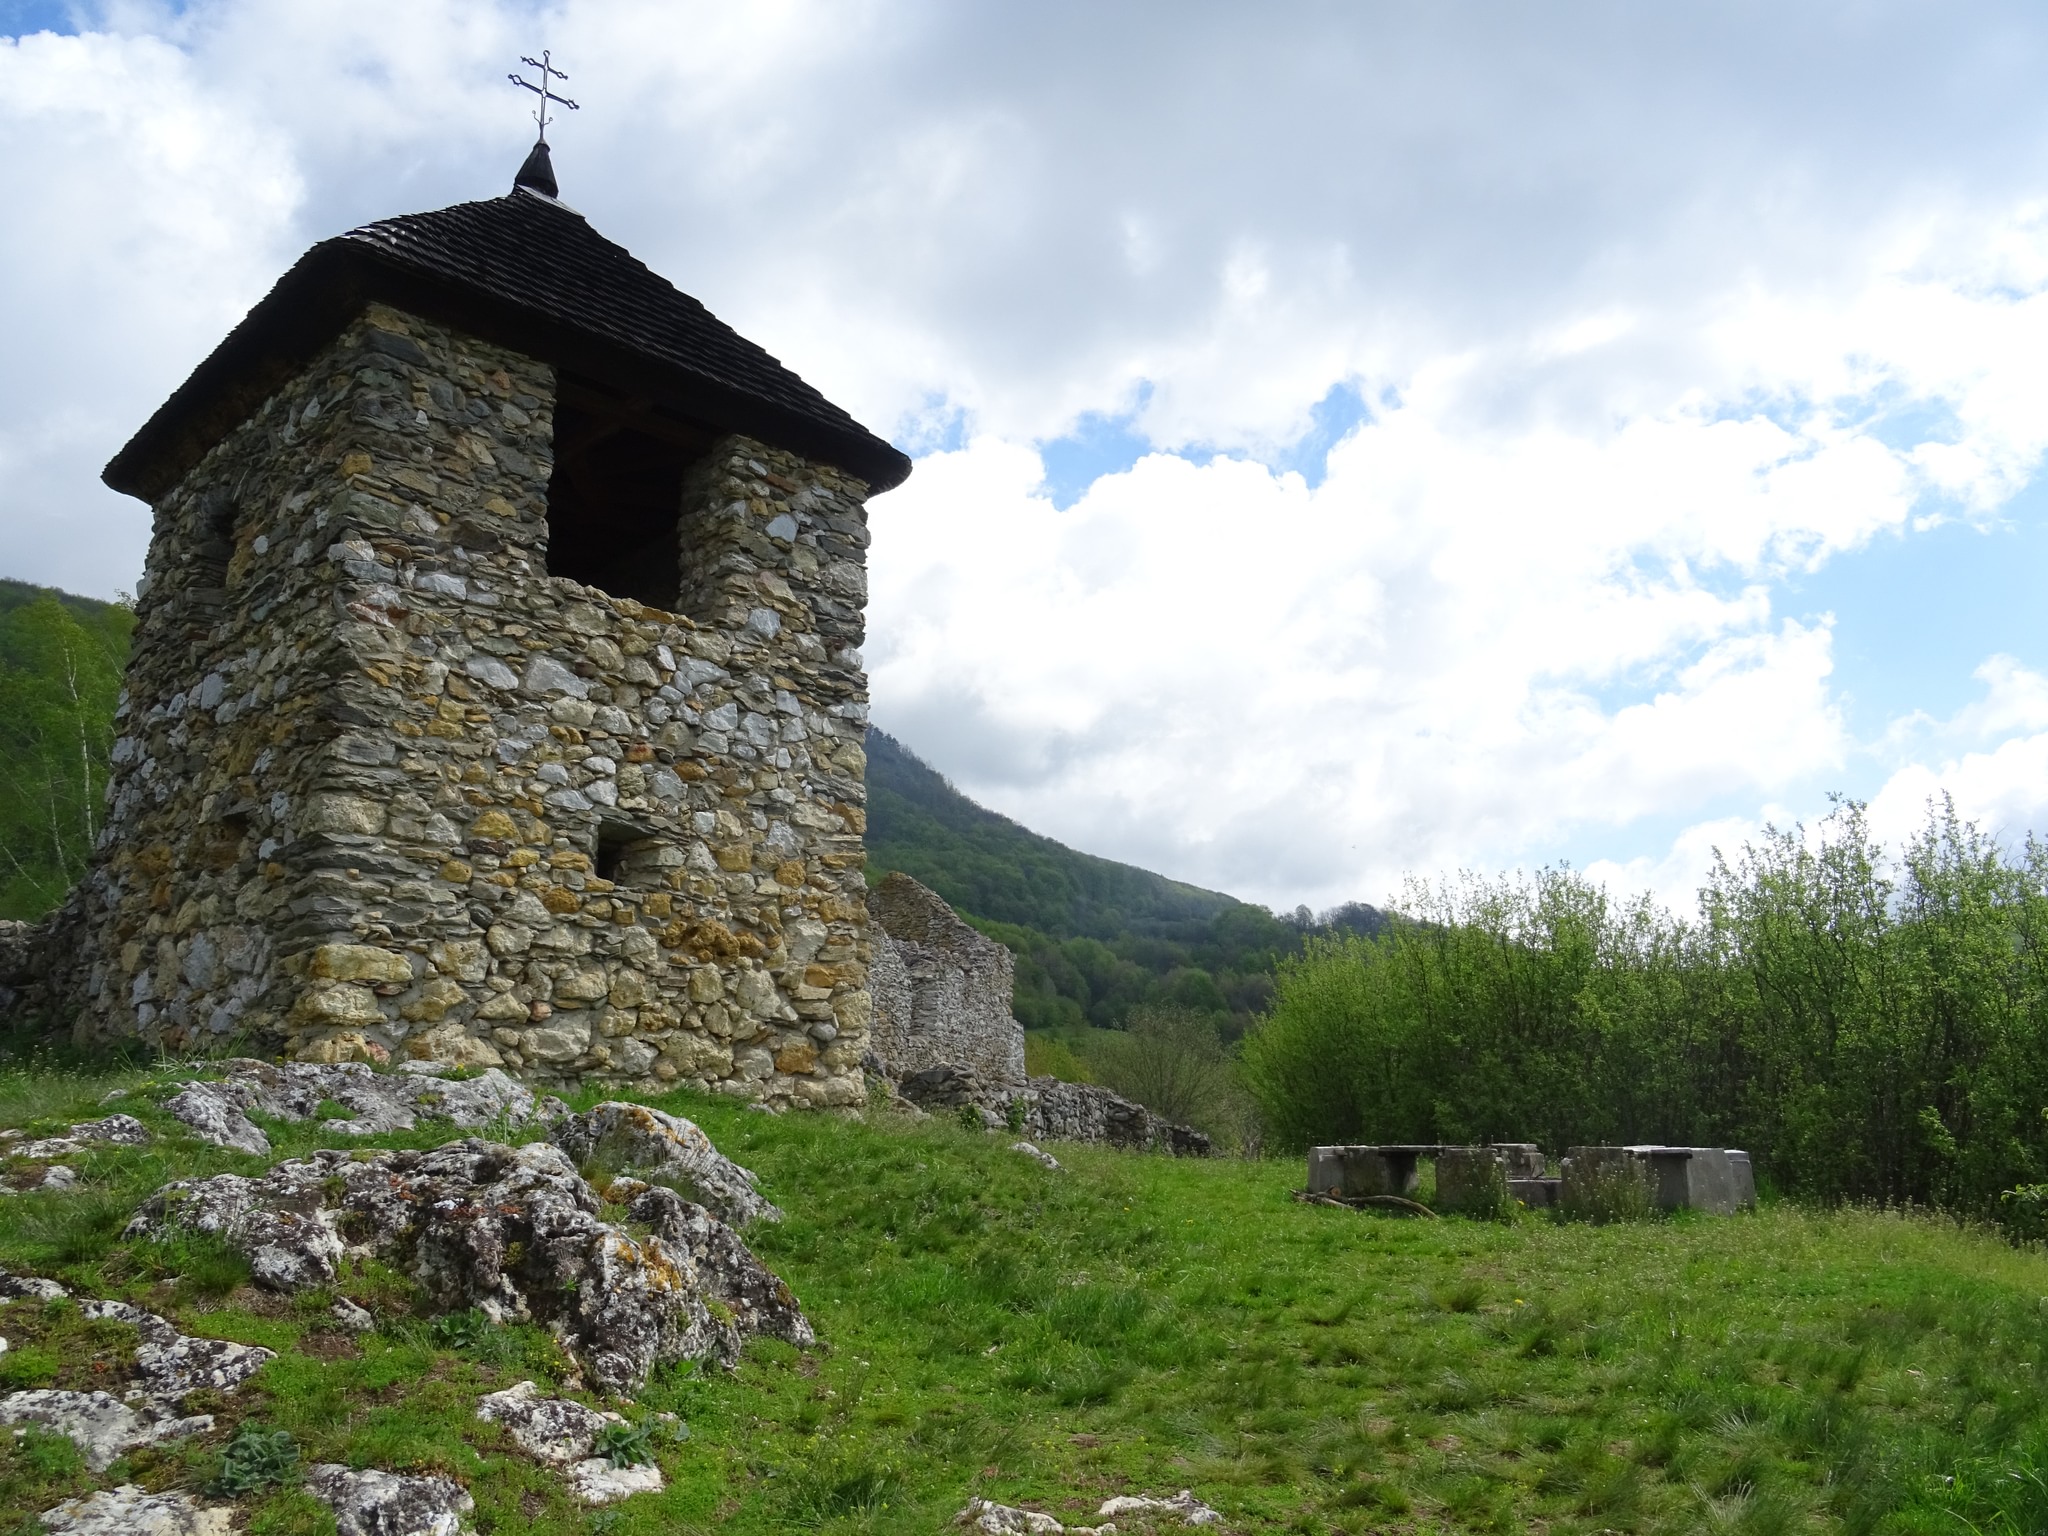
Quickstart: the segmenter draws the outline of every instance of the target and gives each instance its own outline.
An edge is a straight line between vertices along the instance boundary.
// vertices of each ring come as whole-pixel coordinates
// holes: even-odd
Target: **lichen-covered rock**
[[[126,1231],[134,1238],[185,1230],[219,1235],[248,1255],[257,1283],[284,1292],[334,1281],[344,1255],[375,1257],[406,1269],[438,1311],[478,1307],[497,1322],[535,1320],[553,1329],[578,1356],[592,1381],[607,1391],[632,1391],[658,1362],[686,1359],[734,1362],[746,1334],[757,1330],[809,1336],[789,1294],[721,1223],[664,1190],[683,1214],[669,1219],[676,1236],[636,1237],[599,1217],[600,1199],[560,1148],[546,1142],[516,1148],[469,1138],[428,1152],[322,1153],[278,1164],[259,1179],[233,1175],[168,1184],[143,1205]]]
[[[0,1195],[59,1191],[76,1188],[79,1182],[78,1174],[74,1169],[61,1165],[48,1165],[28,1170],[28,1176],[15,1182],[0,1182]]]
[[[651,1465],[615,1467],[608,1459],[594,1455],[598,1435],[606,1425],[627,1422],[617,1413],[596,1410],[570,1400],[541,1397],[534,1381],[527,1381],[481,1399],[477,1415],[480,1420],[503,1423],[520,1450],[544,1464],[564,1470],[571,1494],[585,1504],[600,1505],[641,1492],[658,1492],[666,1485],[658,1468]]]
[[[720,1220],[740,1228],[756,1219],[781,1220],[782,1212],[758,1193],[754,1174],[724,1157],[700,1128],[690,1121],[634,1102],[608,1101],[554,1125],[550,1138],[580,1165],[600,1164],[611,1170],[645,1175],[676,1187],[712,1211]]]
[[[554,1467],[566,1467],[592,1457],[597,1435],[607,1423],[625,1423],[619,1414],[593,1409],[571,1400],[542,1397],[534,1381],[528,1380],[482,1398],[476,1416],[481,1421],[502,1423],[519,1449],[536,1460]]]
[[[1162,1514],[1172,1515],[1186,1525],[1203,1526],[1221,1524],[1221,1513],[1195,1498],[1190,1490],[1183,1489],[1171,1498],[1144,1496],[1118,1496],[1105,1501],[1098,1510],[1098,1517],[1108,1518]]]
[[[38,1389],[14,1393],[0,1399],[0,1424],[37,1425],[74,1440],[92,1471],[102,1472],[121,1455],[139,1446],[208,1431],[213,1427],[213,1416],[204,1414],[183,1418],[160,1418],[128,1406],[104,1391],[85,1393],[55,1389]]]
[[[369,1135],[413,1128],[421,1119],[443,1119],[470,1130],[502,1120],[517,1125],[535,1114],[533,1092],[495,1068],[463,1079],[439,1076],[411,1062],[409,1071],[379,1074],[363,1063],[272,1063],[238,1058],[225,1063],[221,1080],[188,1082],[164,1107],[207,1142],[259,1155],[270,1150],[268,1136],[247,1117],[251,1111],[292,1122],[314,1118],[324,1103],[334,1102],[351,1111],[352,1118],[327,1122],[327,1128],[345,1135]]]
[[[40,1277],[11,1275],[0,1269],[0,1306],[16,1300],[54,1301],[66,1298],[69,1294],[68,1290],[56,1282]]]
[[[47,1160],[85,1152],[90,1144],[147,1146],[153,1138],[146,1126],[132,1116],[117,1113],[99,1120],[72,1124],[63,1136],[22,1141],[20,1131],[0,1131],[0,1156]]]
[[[650,1463],[630,1466],[616,1466],[602,1458],[591,1458],[568,1468],[567,1479],[571,1495],[586,1505],[601,1505],[617,1501],[639,1493],[661,1492],[666,1483],[658,1467]]]
[[[118,1321],[135,1327],[142,1338],[136,1353],[136,1378],[142,1395],[165,1409],[174,1406],[194,1391],[209,1390],[231,1393],[276,1356],[269,1348],[223,1340],[186,1336],[158,1315],[117,1300],[93,1300],[82,1303],[80,1311],[89,1319]]]
[[[356,1471],[338,1464],[322,1463],[308,1469],[304,1487],[333,1510],[338,1536],[462,1536],[468,1529],[464,1517],[474,1512],[474,1502],[468,1492],[450,1479],[436,1476],[407,1476],[376,1470]]]
[[[1205,1526],[1221,1524],[1221,1514],[1194,1497],[1189,1490],[1184,1489],[1170,1499],[1147,1496],[1117,1496],[1103,1502],[1096,1517],[1105,1523],[1095,1526],[1067,1526],[1049,1514],[995,1503],[975,1497],[957,1516],[954,1523],[982,1532],[984,1536],[1114,1536],[1117,1528],[1111,1521],[1119,1517],[1138,1517],[1142,1522],[1159,1515],[1171,1516],[1184,1525]]]
[[[685,1200],[674,1191],[656,1185],[637,1194],[627,1208],[630,1219],[645,1224],[653,1234],[672,1247],[690,1253],[701,1284],[729,1311],[742,1336],[766,1335],[805,1349],[815,1344],[815,1334],[786,1284],[754,1256],[736,1232],[703,1207]]]
[[[234,1511],[229,1506],[203,1506],[181,1491],[154,1493],[130,1483],[100,1491],[44,1511],[40,1517],[50,1536],[232,1536]]]
[[[985,1536],[1113,1536],[1114,1527],[1066,1527],[1055,1517],[1044,1513],[1000,1504],[989,1500],[974,1497],[955,1519],[955,1523],[980,1532]]]

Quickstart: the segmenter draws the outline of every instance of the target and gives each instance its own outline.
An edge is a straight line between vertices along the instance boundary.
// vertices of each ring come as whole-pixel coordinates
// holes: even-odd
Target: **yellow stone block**
[[[506,857],[504,863],[515,868],[525,868],[538,863],[541,857],[539,850],[529,847],[520,847],[512,850]]]
[[[303,991],[293,1004],[288,1016],[291,1023],[336,1026],[382,1024],[384,1019],[375,994],[365,986],[346,984],[330,984]]]
[[[811,1073],[817,1061],[818,1055],[816,1046],[806,1040],[787,1045],[776,1051],[774,1058],[776,1069],[780,1072],[796,1075]]]
[[[369,453],[357,450],[345,454],[340,463],[340,473],[345,477],[351,477],[367,473],[373,468],[373,460]]]
[[[720,868],[732,872],[743,872],[752,867],[752,850],[746,843],[724,845],[715,850],[714,857]]]
[[[330,943],[314,949],[308,964],[308,973],[313,979],[380,983],[412,981],[412,971],[406,957],[374,946],[340,943]]]
[[[517,829],[510,816],[500,810],[493,809],[485,812],[474,820],[469,829],[469,835],[474,838],[508,840],[517,836]]]
[[[439,874],[443,880],[458,884],[467,884],[473,877],[474,872],[471,865],[460,860],[450,859],[440,867]]]
[[[541,896],[542,903],[549,911],[559,914],[566,914],[578,911],[582,904],[581,898],[577,893],[559,885],[549,885]]]

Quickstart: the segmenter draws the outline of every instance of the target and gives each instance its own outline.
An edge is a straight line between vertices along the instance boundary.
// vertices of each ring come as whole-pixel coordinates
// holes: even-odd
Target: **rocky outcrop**
[[[134,1370],[139,1394],[162,1411],[170,1411],[192,1392],[207,1390],[231,1393],[276,1356],[274,1350],[225,1340],[186,1336],[162,1317],[119,1300],[87,1300],[79,1308],[87,1319],[119,1322],[135,1328],[140,1337]]]
[[[83,1392],[55,1389],[38,1389],[13,1393],[0,1399],[0,1424],[35,1425],[73,1440],[93,1472],[102,1472],[119,1457],[138,1447],[210,1431],[215,1423],[210,1413],[184,1417],[164,1417],[147,1407],[133,1408],[104,1391]]]
[[[258,1155],[272,1150],[268,1136],[247,1117],[252,1112],[296,1123],[314,1118],[325,1104],[334,1103],[349,1111],[352,1118],[329,1121],[328,1128],[346,1135],[372,1135],[414,1128],[420,1120],[446,1120],[464,1128],[477,1128],[501,1121],[517,1125],[534,1116],[537,1102],[531,1090],[494,1068],[468,1078],[445,1077],[443,1068],[414,1063],[393,1073],[380,1073],[361,1063],[275,1064],[244,1058],[225,1062],[221,1079],[190,1082],[165,1102],[165,1109],[213,1144]]]
[[[406,1270],[436,1312],[478,1308],[497,1322],[536,1321],[555,1330],[601,1389],[629,1393],[660,1363],[685,1359],[733,1363],[749,1331],[780,1331],[794,1342],[811,1342],[810,1330],[787,1291],[720,1221],[673,1191],[644,1186],[636,1194],[628,1216],[656,1230],[641,1238],[600,1217],[600,1198],[561,1149],[547,1142],[516,1148],[469,1138],[428,1152],[323,1152],[279,1164],[259,1178],[230,1175],[166,1185],[144,1205],[126,1231],[130,1237],[153,1237],[182,1229],[218,1235],[248,1255],[257,1284],[285,1292],[333,1282],[344,1256],[374,1257]]]
[[[627,1421],[617,1413],[592,1409],[570,1400],[541,1397],[534,1381],[527,1381],[481,1399],[477,1419],[503,1424],[520,1450],[537,1461],[563,1471],[573,1496],[584,1504],[601,1505],[642,1492],[660,1492],[665,1485],[659,1469],[650,1462],[621,1466],[596,1453],[600,1435],[608,1425],[624,1425]]]
[[[868,982],[875,1003],[869,1048],[884,1065],[883,1075],[898,1078],[940,1066],[965,1068],[989,1085],[1022,1087],[1025,1077],[1023,1029],[1011,1014],[1015,962],[1008,949],[965,924],[944,899],[908,876],[896,871],[867,895],[875,953]]]
[[[39,1516],[49,1536],[232,1536],[234,1512],[231,1506],[205,1506],[182,1492],[151,1492],[132,1484],[124,1484],[46,1510]]]
[[[329,1506],[335,1517],[337,1536],[466,1536],[470,1528],[465,1518],[474,1512],[474,1501],[467,1491],[448,1478],[436,1476],[406,1476],[378,1470],[355,1471],[339,1464],[317,1464],[308,1469],[304,1484],[308,1492]]]
[[[133,1386],[125,1402],[103,1391],[31,1390],[0,1397],[0,1423],[34,1424],[75,1441],[92,1470],[100,1471],[134,1448],[211,1430],[211,1414],[180,1416],[180,1405],[188,1395],[203,1390],[230,1393],[276,1356],[270,1349],[227,1341],[186,1336],[160,1316],[120,1301],[85,1299],[79,1307],[87,1319],[127,1324],[139,1333]],[[0,1270],[0,1306],[20,1301],[55,1302],[70,1296],[64,1286],[43,1278],[11,1276]],[[126,1507],[117,1503],[81,1513],[99,1521]],[[126,1530],[125,1525],[87,1525],[51,1529]]]
[[[690,1121],[647,1106],[609,1100],[584,1113],[563,1118],[551,1129],[550,1138],[582,1168],[597,1166],[612,1172],[628,1172],[674,1188],[707,1208],[722,1221],[741,1228],[756,1219],[780,1220],[783,1213],[756,1191],[754,1175],[720,1154],[706,1134]]]
[[[1114,1536],[1119,1528],[1111,1521],[1121,1518],[1147,1525],[1164,1516],[1184,1526],[1206,1527],[1222,1524],[1222,1515],[1184,1489],[1170,1499],[1147,1496],[1118,1496],[1101,1503],[1096,1517],[1104,1523],[1094,1526],[1065,1526],[1055,1517],[1038,1511],[1003,1505],[975,1497],[955,1518],[955,1523],[989,1536]]]
[[[53,1159],[82,1153],[92,1144],[136,1147],[148,1145],[153,1139],[146,1126],[131,1116],[117,1113],[99,1120],[72,1124],[63,1136],[23,1140],[19,1130],[0,1131],[0,1156],[41,1160]]]

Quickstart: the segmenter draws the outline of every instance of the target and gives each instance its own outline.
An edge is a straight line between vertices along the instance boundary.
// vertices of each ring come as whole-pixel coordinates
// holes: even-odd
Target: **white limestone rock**
[[[1091,1527],[1067,1527],[1051,1515],[1000,1504],[974,1497],[956,1518],[954,1523],[982,1532],[986,1536],[1114,1536],[1114,1526]]]
[[[543,1464],[563,1469],[571,1494],[585,1504],[604,1505],[640,1492],[660,1492],[666,1484],[658,1468],[652,1465],[616,1467],[606,1458],[594,1455],[597,1437],[606,1425],[626,1422],[617,1413],[596,1410],[570,1400],[541,1397],[535,1382],[526,1381],[481,1399],[477,1418],[504,1423],[520,1450]]]
[[[313,1119],[322,1104],[333,1100],[351,1111],[353,1118],[327,1122],[327,1128],[345,1135],[371,1135],[412,1128],[422,1119],[444,1119],[464,1128],[479,1128],[501,1120],[522,1124],[536,1109],[533,1092],[495,1067],[463,1080],[437,1075],[425,1063],[412,1064],[413,1070],[379,1074],[363,1063],[272,1063],[239,1058],[224,1064],[225,1074],[220,1080],[189,1082],[164,1107],[205,1141],[257,1155],[270,1151],[269,1139],[247,1116],[252,1111],[292,1122]]]
[[[572,1495],[586,1505],[603,1505],[645,1492],[662,1492],[666,1483],[658,1467],[652,1464],[619,1467],[602,1458],[591,1458],[578,1463],[568,1470],[567,1481]]]
[[[535,1321],[551,1328],[577,1356],[595,1386],[610,1392],[636,1391],[656,1364],[685,1359],[733,1364],[748,1333],[767,1332],[804,1344],[814,1340],[791,1295],[722,1223],[667,1189],[650,1189],[631,1209],[654,1233],[643,1239],[599,1218],[599,1198],[559,1147],[541,1142],[516,1149],[471,1138],[433,1149],[350,1154],[332,1149],[280,1163],[258,1179],[235,1175],[167,1184],[142,1206],[125,1232],[136,1239],[190,1230],[220,1236],[249,1256],[256,1283],[285,1292],[334,1281],[341,1258],[351,1254],[403,1265],[438,1311],[476,1307],[497,1322]]]
[[[620,1414],[596,1410],[570,1400],[541,1397],[534,1381],[529,1380],[482,1398],[476,1416],[480,1421],[504,1423],[515,1444],[526,1454],[547,1465],[564,1468],[591,1458],[597,1435],[607,1423],[625,1423]]]
[[[333,1510],[338,1536],[466,1536],[470,1528],[464,1518],[474,1512],[474,1501],[467,1491],[449,1479],[436,1476],[407,1476],[376,1470],[355,1471],[338,1464],[317,1464],[308,1469],[304,1487]]]
[[[99,1120],[72,1124],[62,1137],[36,1139],[24,1142],[19,1131],[0,1131],[0,1155],[37,1160],[47,1160],[81,1153],[94,1144],[136,1147],[148,1145],[153,1138],[146,1126],[132,1116],[117,1113]]]
[[[700,1128],[686,1119],[643,1105],[611,1100],[556,1123],[549,1137],[580,1165],[596,1161],[676,1186],[733,1227],[743,1227],[755,1219],[780,1220],[783,1213],[758,1193],[754,1174],[723,1156]]]
[[[16,1300],[30,1300],[46,1302],[65,1299],[69,1294],[66,1288],[56,1282],[40,1277],[14,1276],[0,1269],[0,1306]]]
[[[34,1389],[0,1397],[0,1424],[22,1426],[37,1425],[75,1441],[93,1472],[102,1472],[125,1452],[141,1445],[208,1431],[213,1427],[212,1415],[162,1419],[134,1410],[102,1390],[88,1393],[54,1389]]]
[[[194,1391],[215,1390],[230,1394],[277,1355],[271,1349],[231,1341],[185,1336],[162,1317],[121,1301],[91,1300],[81,1303],[81,1312],[89,1319],[118,1321],[135,1327],[142,1338],[136,1353],[136,1376],[141,1395],[162,1408],[170,1409]]]
[[[1176,1517],[1185,1525],[1198,1526],[1220,1525],[1223,1517],[1219,1512],[1194,1497],[1190,1490],[1183,1489],[1171,1498],[1159,1498],[1147,1496],[1118,1496],[1103,1502],[1098,1512],[1099,1517],[1106,1518],[1152,1514],[1167,1514]]]
[[[1010,1150],[1027,1156],[1038,1162],[1051,1171],[1060,1171],[1061,1165],[1054,1156],[1029,1142],[1020,1140],[1011,1145]]]
[[[228,1506],[203,1506],[182,1492],[151,1493],[135,1485],[125,1484],[45,1510],[40,1517],[50,1536],[232,1536],[234,1511]]]

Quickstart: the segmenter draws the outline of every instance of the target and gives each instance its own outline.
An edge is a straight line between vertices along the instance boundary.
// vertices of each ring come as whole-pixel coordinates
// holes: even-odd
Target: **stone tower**
[[[504,1064],[541,1080],[688,1084],[798,1105],[857,1103],[870,1011],[863,863],[865,499],[908,475],[907,459],[562,204],[538,154],[508,196],[377,222],[313,247],[108,465],[106,482],[153,504],[154,526],[116,744],[107,828],[90,875],[35,939],[35,990],[83,1036],[135,1036],[181,1052],[244,1042],[310,1060],[416,1058]]]

